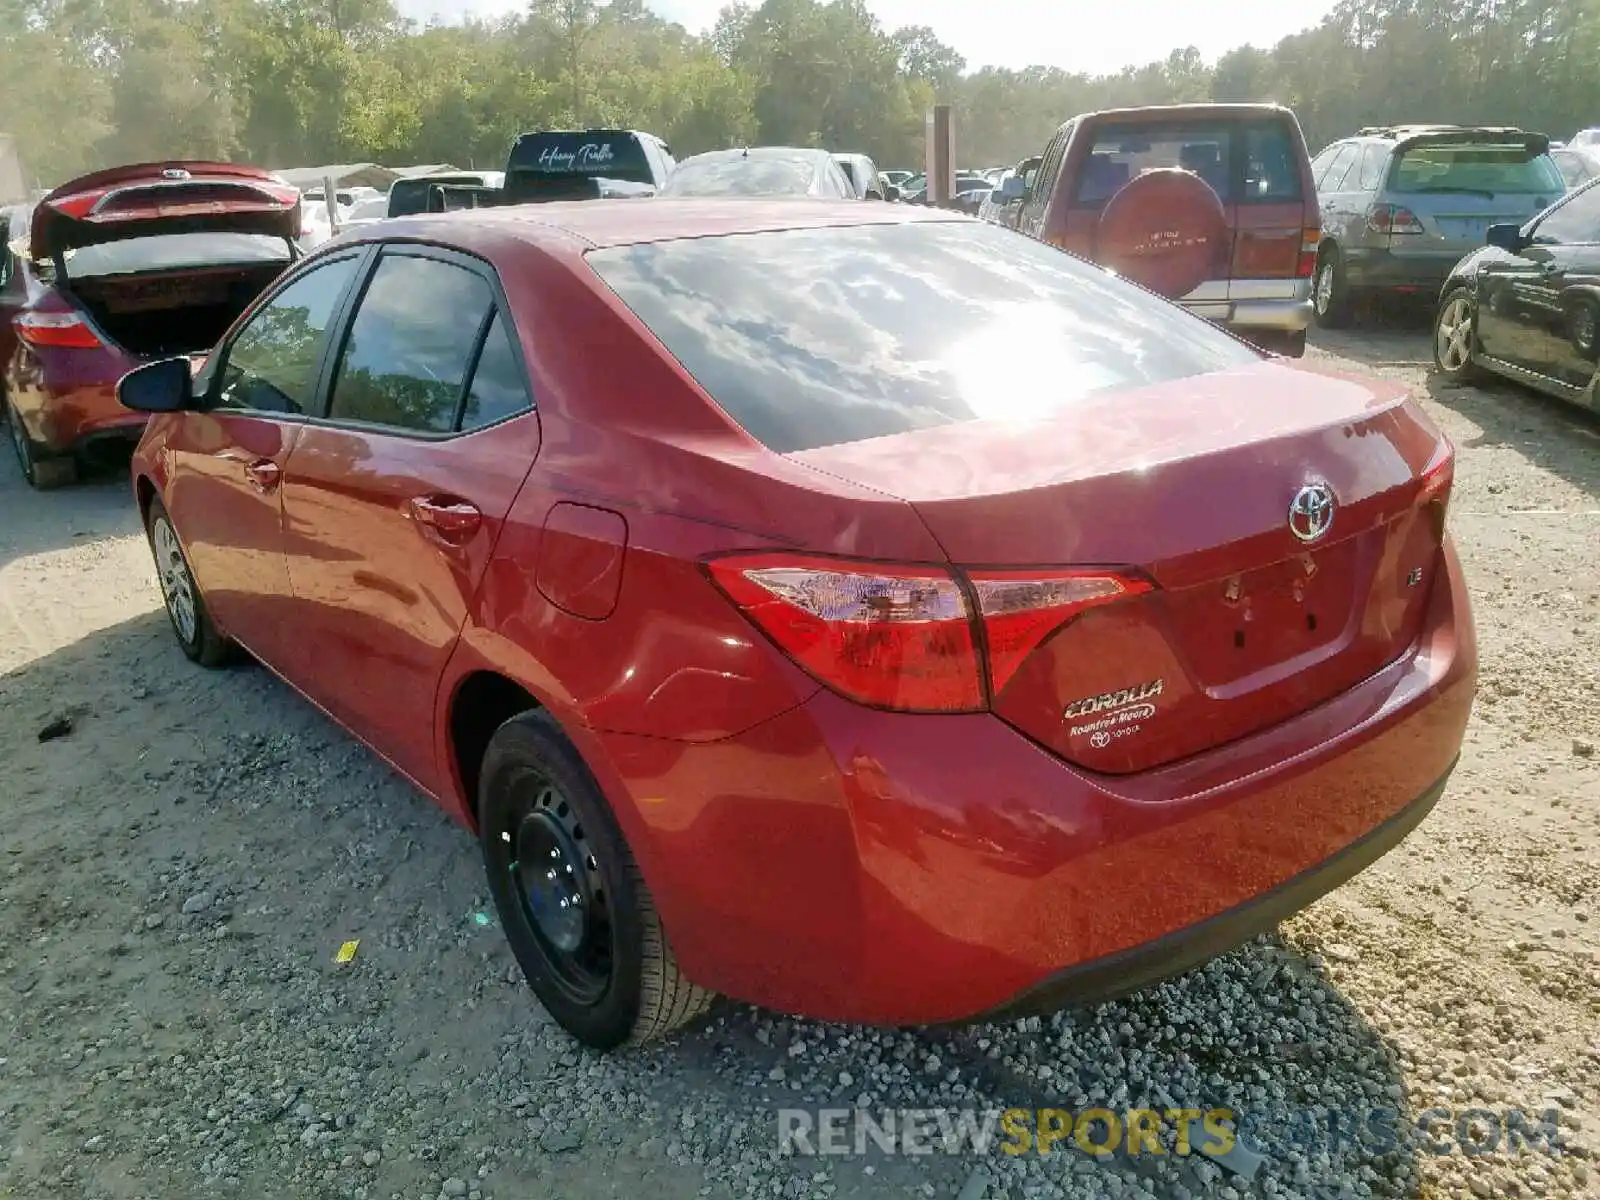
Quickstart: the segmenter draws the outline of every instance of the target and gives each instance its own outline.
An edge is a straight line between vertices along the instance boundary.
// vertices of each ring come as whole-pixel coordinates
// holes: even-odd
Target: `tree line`
[[[884,167],[921,165],[925,111],[935,101],[955,106],[957,155],[963,166],[1006,164],[1041,150],[1056,125],[1072,114],[1103,107],[1205,100],[1274,100],[1296,110],[1313,150],[1363,125],[1407,121],[1513,124],[1562,136],[1600,121],[1600,0],[1345,0],[1324,21],[1265,50],[1245,45],[1208,64],[1192,46],[1111,75],[1089,76],[1047,67],[973,69],[927,27],[883,28],[861,0],[776,0],[728,5],[705,37],[658,17],[639,0],[531,0],[524,12],[499,20],[423,26],[402,19],[390,0],[0,0],[0,131],[12,133],[32,174],[45,186],[99,165],[183,156],[257,162],[275,168],[364,161],[499,166],[517,132],[533,128],[632,127],[658,133],[682,155],[737,144],[799,144],[865,152]]]

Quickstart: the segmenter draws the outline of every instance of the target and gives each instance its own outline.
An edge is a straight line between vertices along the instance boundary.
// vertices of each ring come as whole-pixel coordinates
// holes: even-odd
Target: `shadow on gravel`
[[[1506,381],[1489,378],[1476,385],[1452,385],[1431,374],[1426,385],[1431,398],[1476,424],[1483,432],[1463,444],[1469,447],[1507,447],[1532,464],[1554,474],[1582,490],[1589,498],[1600,498],[1600,415]],[[1521,502],[1513,496],[1508,500],[1514,505]]]
[[[490,910],[474,840],[260,667],[207,673],[182,659],[159,611],[96,634],[0,678],[0,709],[29,714],[67,703],[79,714],[68,737],[39,744],[28,720],[0,725],[0,1029],[11,1157],[0,1155],[0,1194],[144,1194],[164,1197],[463,1195],[499,1200],[546,1194],[576,1200],[651,1192],[654,1200],[712,1196],[955,1196],[981,1166],[993,1181],[986,1200],[1037,1195],[1246,1195],[1337,1195],[1359,1177],[1377,1194],[1411,1195],[1418,1177],[1398,1054],[1333,983],[1310,946],[1268,937],[1136,998],[1054,1018],[958,1030],[880,1031],[796,1021],[731,1003],[671,1045],[601,1057],[581,1050],[546,1019],[517,973]],[[1118,1113],[1117,1154],[1101,1163],[1065,1138],[1038,1154],[1039,1114],[1023,1118],[1029,1154],[1011,1155],[994,1114],[1011,1107],[1066,1110],[1043,1118],[1047,1134],[1092,1106]],[[1173,1109],[1232,1110],[1265,1159],[1236,1154],[1230,1167],[1175,1152]],[[782,1110],[821,1148],[819,1109],[841,1109],[844,1156],[779,1155]],[[1131,1108],[1154,1109],[1164,1153],[1127,1156],[1124,1121]],[[908,1143],[909,1110],[943,1110],[923,1127]],[[349,964],[334,963],[341,942],[360,939]]]
[[[96,463],[73,485],[47,492],[36,491],[24,480],[4,428],[0,425],[0,569],[15,560],[72,547],[107,537],[138,533],[139,522],[129,483],[127,453],[117,453]]]

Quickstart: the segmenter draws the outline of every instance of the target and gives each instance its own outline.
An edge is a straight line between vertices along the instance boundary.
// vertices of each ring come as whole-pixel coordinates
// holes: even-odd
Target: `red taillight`
[[[909,711],[954,713],[981,711],[1046,637],[1083,609],[1148,590],[1149,582],[1106,572],[997,571],[972,573],[969,590],[950,572],[940,567],[899,567],[790,554],[756,554],[716,559],[707,564],[715,582],[754,624],[806,671],[838,693],[872,707]]]
[[[990,677],[990,695],[996,695],[1006,686],[1026,658],[1054,631],[1083,610],[1150,590],[1152,585],[1144,579],[1106,572],[975,572],[970,577],[983,619]]]
[[[1447,515],[1453,487],[1454,449],[1448,445],[1443,456],[1423,473],[1419,502],[1424,508],[1432,524],[1437,539],[1442,540],[1446,531]]]
[[[1367,220],[1368,228],[1374,232],[1382,234],[1405,235],[1420,234],[1425,231],[1419,219],[1408,209],[1402,206],[1386,204],[1374,204],[1368,209]]]
[[[69,312],[23,312],[14,319],[14,327],[20,339],[31,345],[39,347],[95,349],[102,347],[101,341],[77,314]]]
[[[1319,227],[1308,227],[1303,230],[1302,243],[1297,261],[1296,277],[1308,279],[1313,276],[1318,255],[1321,232]]]
[[[970,612],[965,595],[950,573],[937,568],[901,568],[792,555],[754,555],[714,560],[708,565],[713,579],[751,621],[812,676],[847,697],[875,707],[934,712],[968,712],[982,709],[984,698]]]

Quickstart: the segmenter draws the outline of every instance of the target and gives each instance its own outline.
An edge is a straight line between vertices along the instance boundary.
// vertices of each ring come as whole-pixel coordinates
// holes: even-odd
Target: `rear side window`
[[[463,431],[481,428],[532,407],[520,361],[514,351],[511,332],[503,318],[498,314],[493,318],[477,362],[467,396],[460,426]]]
[[[1359,160],[1361,149],[1359,145],[1352,143],[1341,147],[1319,184],[1319,191],[1331,193],[1341,191]]]
[[[343,347],[328,414],[332,419],[356,421],[412,432],[439,433],[453,431],[469,368],[495,300],[488,284],[479,274],[438,259],[394,254],[383,256],[363,295]]]
[[[1562,174],[1547,154],[1530,158],[1522,145],[1470,144],[1423,144],[1403,148],[1389,176],[1388,190],[1403,194],[1451,193],[1540,194],[1558,195],[1566,189]]]
[[[1059,408],[1089,394],[1150,384],[1259,363],[1261,356],[1200,318],[1054,248],[985,223],[915,223],[694,238],[592,251],[586,260],[728,415],[772,451],[786,453],[984,418],[1022,418]],[[1019,363],[1027,364],[1025,386],[1005,382]]]
[[[1287,123],[1280,121],[1253,122],[1244,127],[1242,139],[1243,160],[1243,185],[1239,192],[1239,201],[1243,203],[1293,203],[1302,198],[1302,142]]]
[[[1389,157],[1389,147],[1380,143],[1371,143],[1364,147],[1360,161],[1357,187],[1362,191],[1374,191],[1380,188]]]

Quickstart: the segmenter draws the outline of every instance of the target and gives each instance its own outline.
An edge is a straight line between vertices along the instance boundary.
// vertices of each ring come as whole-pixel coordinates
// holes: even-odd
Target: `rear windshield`
[[[1439,145],[1422,144],[1404,149],[1390,173],[1388,191],[1415,194],[1435,192],[1485,192],[1493,194],[1547,194],[1566,190],[1561,171],[1547,154],[1530,158],[1522,145],[1471,144]]]
[[[808,196],[820,190],[816,161],[807,155],[757,152],[749,155],[738,153],[715,153],[688,158],[679,163],[661,192],[662,196],[734,196],[757,197]]]
[[[1270,120],[1148,124],[1118,124],[1098,128],[1080,175],[1074,203],[1081,207],[1100,207],[1124,185],[1150,169],[1179,168],[1197,173],[1225,203],[1297,202],[1301,197],[1301,140],[1287,121]]]
[[[514,144],[507,168],[506,188],[508,193],[534,194],[556,190],[567,180],[597,177],[646,184],[655,182],[649,160],[637,136],[627,131],[549,133],[525,135]]]
[[[442,174],[394,181],[388,193],[387,216],[394,217],[420,214],[428,212],[428,192],[431,187],[441,184],[454,185],[483,185],[486,181],[482,174]]]
[[[196,267],[287,261],[291,256],[290,244],[283,239],[265,235],[221,233],[194,233],[149,236],[67,250],[63,255],[68,279]]]
[[[980,419],[1028,418],[1100,392],[1152,384],[1258,363],[1262,356],[1196,316],[1054,248],[986,223],[913,222],[908,224],[801,230],[685,239],[592,251],[587,261],[732,419],[771,450],[786,453]]]

